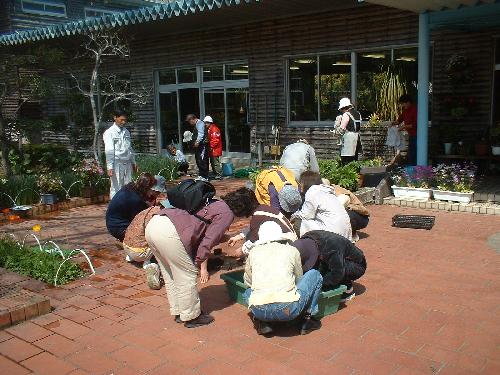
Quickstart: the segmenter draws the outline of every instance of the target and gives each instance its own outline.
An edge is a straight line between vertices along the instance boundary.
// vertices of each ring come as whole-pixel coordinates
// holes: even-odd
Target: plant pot
[[[485,156],[489,154],[490,148],[488,145],[489,144],[481,143],[476,143],[474,147],[475,147],[475,154],[479,156]]]
[[[500,145],[492,145],[491,147],[491,151],[492,155],[496,156],[500,156]]]
[[[430,199],[432,195],[432,189],[420,188],[404,187],[392,186],[393,192],[395,197],[398,198],[413,198],[426,199]]]
[[[473,192],[468,193],[438,190],[432,189],[433,193],[434,199],[438,200],[449,201],[465,203],[470,203],[471,199],[472,201]]]
[[[444,143],[444,151],[445,155],[451,155],[452,151],[452,148],[453,144],[451,143]]]
[[[41,203],[51,205],[56,203],[57,201],[57,196],[54,194],[40,194]]]
[[[91,198],[96,196],[97,194],[97,190],[95,186],[84,186],[83,188],[82,186],[81,193],[83,198]]]

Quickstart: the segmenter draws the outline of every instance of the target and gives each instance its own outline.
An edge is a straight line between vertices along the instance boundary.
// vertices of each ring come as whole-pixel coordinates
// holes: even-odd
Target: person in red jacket
[[[222,139],[221,132],[218,126],[214,122],[211,116],[206,116],[203,121],[208,130],[209,148],[210,163],[214,174],[217,179],[221,178],[221,165],[220,158],[222,154]]]

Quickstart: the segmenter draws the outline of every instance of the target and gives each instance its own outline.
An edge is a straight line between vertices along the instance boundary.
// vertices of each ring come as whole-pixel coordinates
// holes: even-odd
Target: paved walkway
[[[24,286],[50,296],[55,311],[0,332],[0,374],[142,374],[369,374],[500,374],[499,255],[488,243],[488,238],[500,231],[500,217],[435,211],[437,225],[430,231],[391,228],[391,217],[397,213],[430,213],[418,209],[384,206],[371,206],[372,220],[359,243],[367,257],[368,271],[355,287],[359,295],[338,313],[323,319],[323,328],[306,336],[297,336],[294,330],[286,329],[269,339],[256,335],[245,308],[229,301],[224,285],[216,273],[201,291],[203,309],[215,316],[216,322],[209,326],[190,330],[176,324],[168,314],[168,306],[164,291],[151,291],[146,286],[142,270],[124,262],[122,253],[104,229],[105,206],[91,206],[72,210],[43,221],[32,221],[1,227],[1,231],[24,233],[35,223],[41,223],[43,238],[55,237],[58,242],[91,250],[98,274],[57,289],[35,282],[25,282]],[[237,181],[217,183],[219,190],[231,189],[243,182]],[[231,228],[235,230],[246,223],[242,220]]]

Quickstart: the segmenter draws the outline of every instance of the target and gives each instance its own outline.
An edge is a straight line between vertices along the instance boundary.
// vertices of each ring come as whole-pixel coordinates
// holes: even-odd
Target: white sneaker
[[[160,270],[158,264],[154,263],[150,263],[150,264],[144,267],[146,274],[148,287],[151,289],[158,290],[161,288],[160,277]]]
[[[126,256],[125,260],[130,263],[130,262],[134,261],[129,257],[131,256],[127,255]]]
[[[210,181],[208,179],[201,176],[199,176],[195,178],[195,181],[202,181],[206,182]]]
[[[358,234],[357,232],[353,235],[352,236],[352,242],[355,243],[360,239]]]

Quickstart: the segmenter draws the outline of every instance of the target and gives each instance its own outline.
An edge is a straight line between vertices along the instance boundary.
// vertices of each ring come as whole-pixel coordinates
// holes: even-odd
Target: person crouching
[[[300,255],[296,248],[288,244],[280,226],[276,222],[268,221],[261,225],[258,232],[259,238],[249,255],[246,262],[244,277],[245,284],[249,286],[244,295],[253,316],[253,320],[258,334],[263,335],[271,334],[272,329],[267,323],[275,321],[290,321],[300,316],[302,320],[300,331],[302,335],[306,334],[321,327],[321,322],[313,317],[318,311],[318,300],[322,285],[322,276],[317,270],[313,269],[303,274]]]

